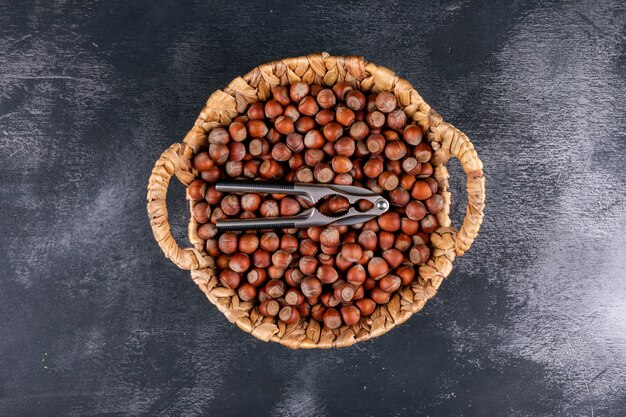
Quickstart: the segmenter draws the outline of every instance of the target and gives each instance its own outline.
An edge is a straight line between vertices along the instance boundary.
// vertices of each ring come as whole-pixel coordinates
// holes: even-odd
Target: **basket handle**
[[[166,196],[171,177],[175,175],[186,187],[195,178],[189,167],[189,160],[183,156],[183,144],[177,143],[162,153],[155,164],[148,182],[147,209],[154,237],[166,257],[181,269],[188,270],[195,270],[206,266],[206,262],[198,250],[191,248],[180,248],[171,233],[166,202]]]
[[[483,171],[483,165],[473,145],[467,136],[453,126],[443,121],[440,126],[444,131],[443,136],[444,142],[442,151],[447,152],[448,156],[453,156],[459,160],[466,175],[466,187],[468,198],[468,203],[463,223],[457,234],[455,245],[455,251],[457,256],[462,256],[471,246],[477,236],[484,217],[485,193],[485,181]]]

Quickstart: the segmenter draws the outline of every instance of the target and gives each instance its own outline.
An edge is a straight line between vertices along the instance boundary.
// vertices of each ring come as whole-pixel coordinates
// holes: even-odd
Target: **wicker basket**
[[[476,237],[483,218],[484,198],[484,181],[482,163],[467,136],[448,123],[426,103],[409,82],[388,69],[355,56],[336,57],[323,53],[275,61],[261,65],[242,77],[237,77],[223,90],[217,90],[209,98],[192,128],[181,143],[174,144],[161,155],[154,167],[148,183],[147,208],[154,236],[165,255],[181,269],[190,270],[194,281],[210,300],[229,320],[243,330],[262,340],[277,342],[290,348],[324,348],[343,347],[381,335],[407,320],[413,314],[419,311],[436,292],[442,282],[451,272],[454,259],[467,251]],[[189,227],[190,248],[179,248],[170,231],[166,201],[166,195],[170,179],[174,174],[187,187],[197,174],[191,167],[191,159],[207,141],[208,132],[218,126],[227,125],[252,102],[268,99],[272,87],[291,83],[299,80],[329,86],[346,80],[365,92],[392,91],[407,116],[422,127],[435,152],[431,161],[445,208],[436,216],[440,226],[431,236],[432,253],[427,264],[419,267],[419,277],[410,286],[402,287],[393,295],[387,305],[377,307],[374,313],[353,326],[344,326],[332,331],[311,318],[289,326],[260,314],[254,303],[241,301],[235,291],[221,285],[214,271],[214,260],[204,251],[204,241],[197,236],[198,225],[191,215]],[[465,218],[459,231],[449,225],[450,194],[447,190],[449,176],[445,164],[452,155],[459,159],[467,177],[468,204]]]

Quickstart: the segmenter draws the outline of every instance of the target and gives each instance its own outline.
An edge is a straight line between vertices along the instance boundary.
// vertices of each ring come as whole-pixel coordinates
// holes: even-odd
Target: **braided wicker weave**
[[[447,122],[426,103],[410,83],[385,67],[378,66],[357,56],[336,57],[323,53],[271,62],[259,66],[243,77],[237,77],[223,90],[218,90],[211,95],[192,128],[181,143],[174,144],[161,155],[154,167],[148,183],[147,208],[154,236],[165,255],[182,269],[189,270],[194,281],[210,300],[232,323],[261,340],[277,342],[290,348],[322,348],[343,347],[381,335],[405,321],[424,306],[451,272],[454,259],[467,251],[476,237],[483,219],[484,197],[485,192],[482,163],[467,136]],[[391,298],[387,305],[377,307],[374,313],[353,326],[344,326],[332,331],[311,318],[289,326],[260,315],[253,302],[242,302],[236,292],[221,285],[214,271],[214,260],[204,251],[204,241],[197,236],[198,225],[191,215],[189,227],[190,248],[179,248],[170,231],[166,201],[166,195],[170,179],[174,175],[187,187],[197,174],[191,167],[191,159],[207,141],[208,134],[213,128],[229,124],[231,119],[244,112],[250,103],[267,99],[273,86],[289,84],[298,80],[330,86],[345,80],[355,85],[358,90],[375,92],[390,91],[396,95],[399,105],[410,118],[421,126],[434,150],[432,161],[435,178],[444,201],[444,209],[436,215],[440,226],[431,236],[432,253],[427,264],[419,267],[419,277],[409,286],[400,288]],[[454,155],[461,163],[467,178],[468,205],[465,218],[459,231],[449,225],[450,194],[447,190],[449,174],[444,164]]]

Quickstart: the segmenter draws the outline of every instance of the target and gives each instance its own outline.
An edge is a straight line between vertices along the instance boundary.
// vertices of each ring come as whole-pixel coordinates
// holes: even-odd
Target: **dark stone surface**
[[[142,1],[32,2],[3,0],[0,25],[0,416],[158,415],[347,416],[626,416],[626,111],[626,11],[623,1],[546,2],[542,1],[489,2],[485,1],[352,2],[341,5],[330,2],[162,2]],[[231,326],[195,287],[188,275],[165,260],[152,238],[145,212],[145,188],[152,164],[164,149],[183,138],[209,94],[263,61],[325,50],[334,54],[361,54],[404,75],[443,116],[470,136],[485,164],[488,191],[485,224],[477,241],[423,312],[383,337],[339,351],[293,351],[259,341]],[[182,186],[172,186],[169,198],[175,235],[184,240],[186,216]],[[462,176],[458,164],[452,164],[454,222],[459,225],[464,204]]]

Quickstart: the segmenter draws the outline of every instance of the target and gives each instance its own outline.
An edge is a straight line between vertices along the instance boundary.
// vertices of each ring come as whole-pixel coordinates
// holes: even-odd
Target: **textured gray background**
[[[623,1],[489,1],[351,2],[341,6],[329,2],[200,2],[188,3],[141,1],[0,1],[0,416],[151,415],[344,416],[626,416],[626,81],[626,10]],[[263,61],[325,50],[335,54],[360,54],[405,76],[442,115],[469,135],[486,165],[488,206],[480,237],[424,311],[384,337],[338,351],[294,351],[257,341],[229,324],[195,287],[188,275],[165,260],[152,238],[145,212],[145,188],[152,164],[163,150],[183,138],[209,94]],[[169,192],[174,230],[182,243],[185,233],[184,191],[178,184]],[[452,163],[454,221],[459,224],[464,204],[462,175],[458,163]]]

